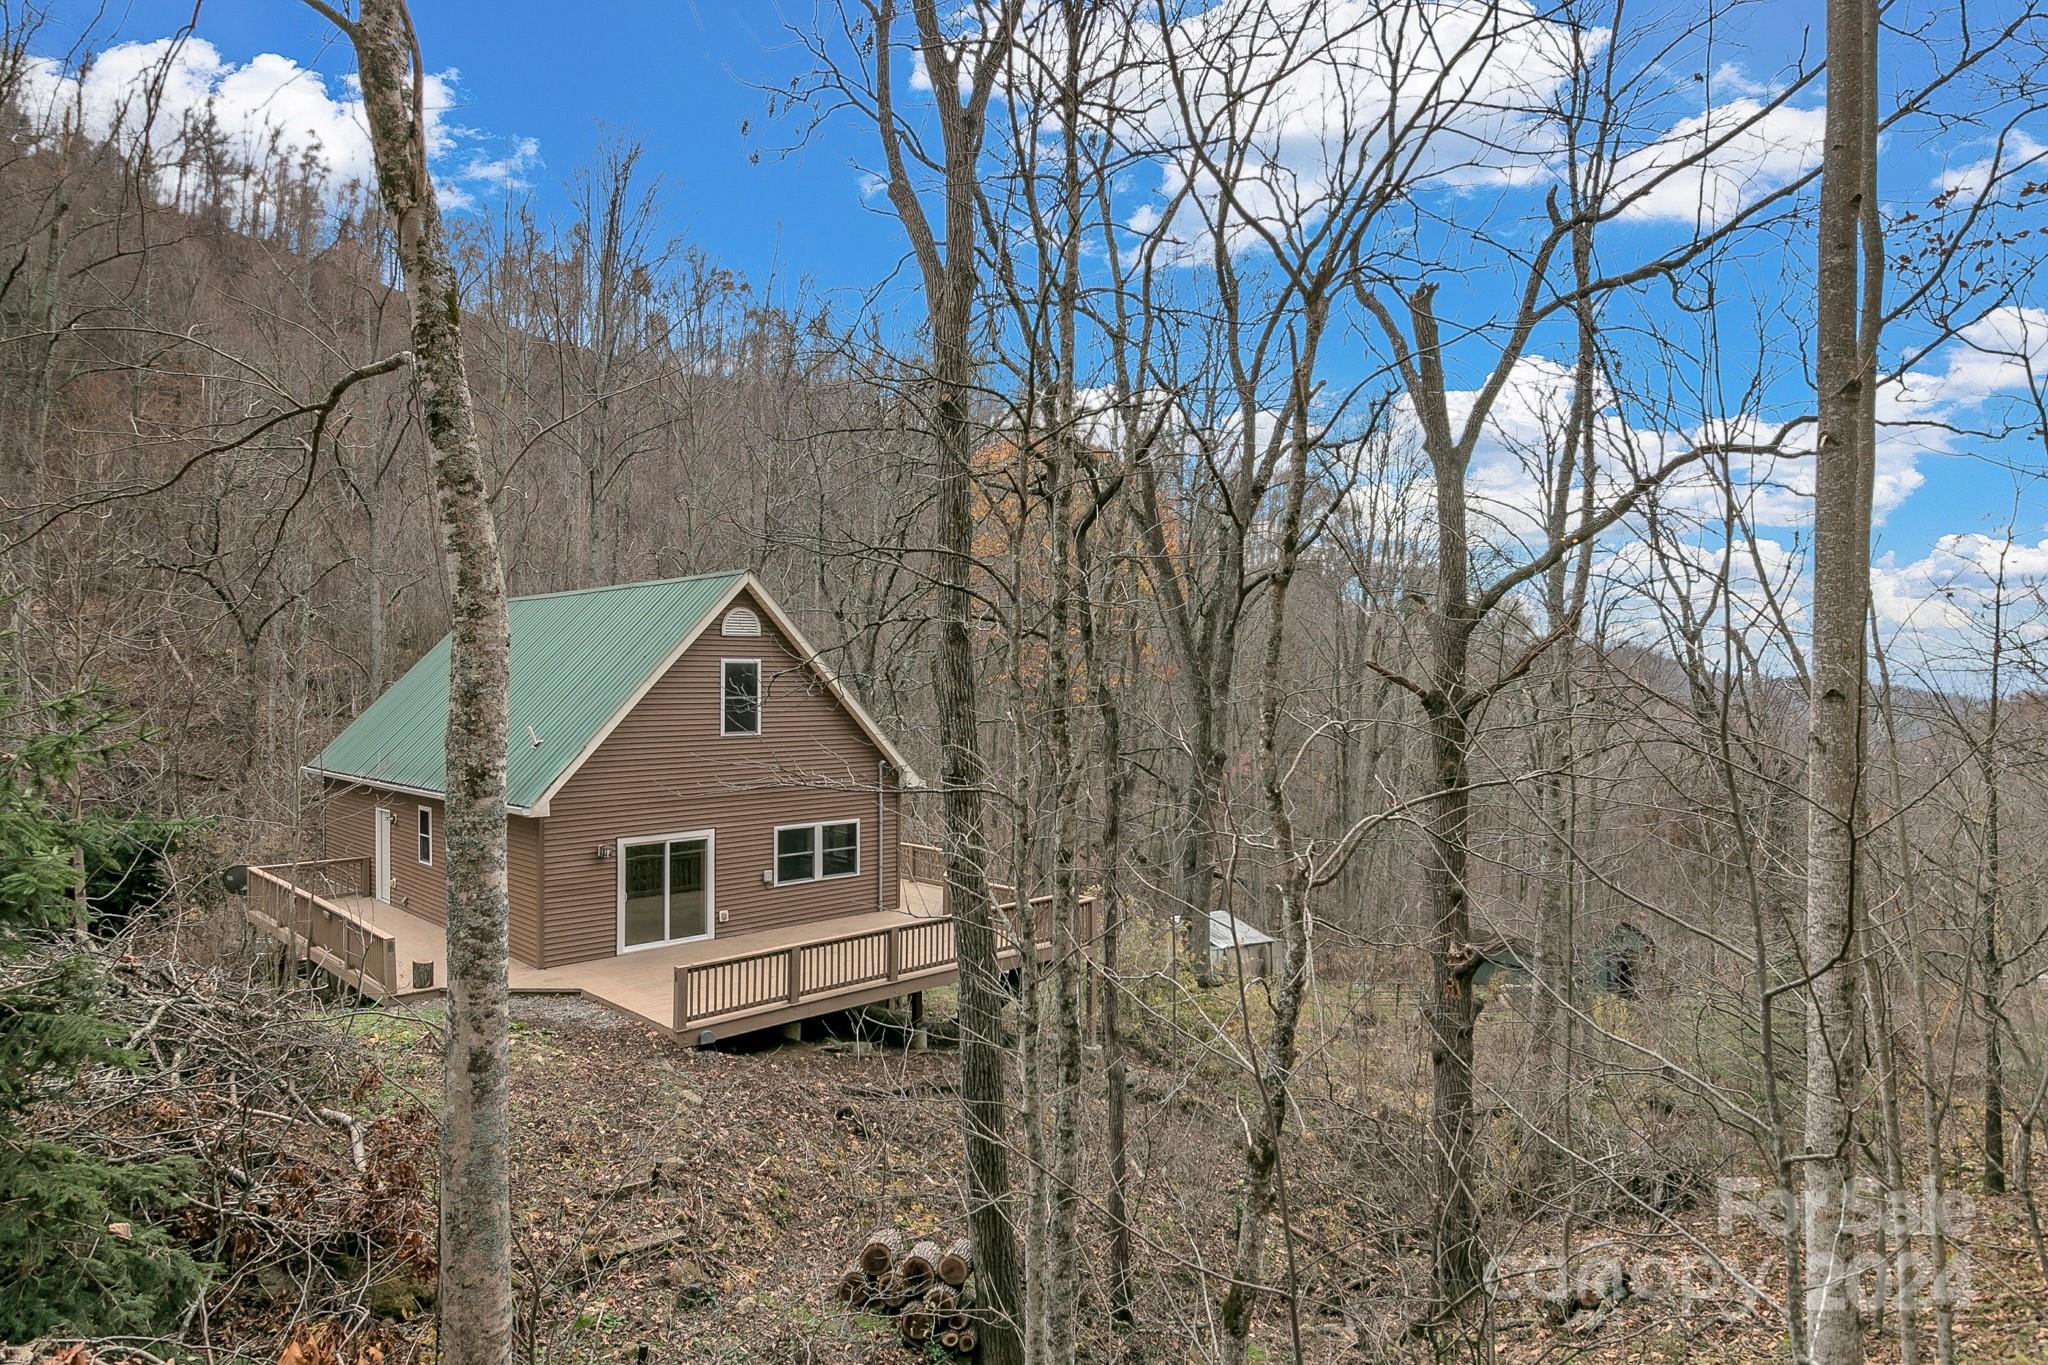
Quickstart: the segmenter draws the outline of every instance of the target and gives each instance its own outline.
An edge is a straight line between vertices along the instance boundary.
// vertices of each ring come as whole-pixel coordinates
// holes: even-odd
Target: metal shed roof
[[[518,812],[544,814],[545,802],[725,604],[750,586],[762,605],[862,727],[914,786],[916,778],[858,704],[841,690],[756,581],[742,572],[731,572],[514,598],[509,601],[510,651],[507,804]],[[306,769],[311,774],[437,796],[445,791],[445,746],[450,640],[446,635],[395,684],[370,704]]]
[[[1209,942],[1212,949],[1227,949],[1237,946],[1251,946],[1276,943],[1277,939],[1223,910],[1209,910]]]

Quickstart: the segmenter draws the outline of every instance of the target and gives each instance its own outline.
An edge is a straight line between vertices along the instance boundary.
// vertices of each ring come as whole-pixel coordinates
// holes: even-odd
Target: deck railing
[[[267,865],[250,870],[265,872],[276,878],[328,898],[371,895],[372,858],[366,856],[314,859]]]
[[[902,861],[904,880],[943,887],[948,885],[943,850],[935,846],[915,843],[901,843],[899,847]],[[1001,905],[1015,904],[1016,889],[1013,885],[990,880],[989,885],[991,896]]]
[[[902,983],[905,991],[941,984],[956,973],[955,924],[951,916],[907,917],[900,924],[681,965],[674,969],[674,1027],[678,1033],[711,1021],[730,1022],[888,983]],[[1052,896],[1030,902],[1036,952],[1041,959],[1052,950]],[[1020,960],[1019,946],[1010,925],[1016,906],[998,906],[999,964],[1008,966]],[[1095,901],[1091,895],[1080,898],[1077,932],[1083,944],[1093,938]]]
[[[902,876],[905,880],[943,886],[946,880],[943,852],[938,847],[926,844],[906,842],[899,844],[902,867]]]
[[[260,922],[291,949],[365,993],[384,997],[398,990],[398,943],[394,936],[371,925],[300,882],[322,880],[341,895],[363,895],[369,859],[353,858],[248,868],[247,916]]]

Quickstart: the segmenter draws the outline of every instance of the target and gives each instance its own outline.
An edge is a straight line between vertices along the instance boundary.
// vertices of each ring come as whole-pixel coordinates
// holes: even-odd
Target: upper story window
[[[433,819],[432,808],[421,804],[417,809],[417,859],[420,864],[429,866],[433,865]]]
[[[722,681],[721,734],[728,736],[760,735],[762,719],[761,666],[759,659],[727,659],[722,661]]]

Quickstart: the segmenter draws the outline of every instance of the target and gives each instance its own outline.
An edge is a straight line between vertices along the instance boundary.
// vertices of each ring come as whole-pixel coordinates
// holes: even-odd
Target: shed
[[[1623,920],[1603,939],[1594,951],[1593,971],[1596,988],[1602,994],[1628,999],[1638,998],[1645,973],[1655,954],[1655,942],[1633,924]]]
[[[1236,976],[1231,956],[1235,952],[1248,979],[1263,979],[1272,973],[1274,947],[1278,940],[1226,911],[1218,909],[1209,911],[1209,967],[1214,972]]]
[[[1532,978],[1533,951],[1525,945],[1519,943],[1503,942],[1489,946],[1481,951],[1479,964],[1472,976],[1474,986],[1496,981],[1503,985],[1526,985]]]

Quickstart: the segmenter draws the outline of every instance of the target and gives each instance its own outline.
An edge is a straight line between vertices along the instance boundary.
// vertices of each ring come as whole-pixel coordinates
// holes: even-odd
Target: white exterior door
[[[380,806],[375,810],[375,830],[373,894],[377,900],[390,904],[392,896],[392,842],[393,814],[391,810]]]

